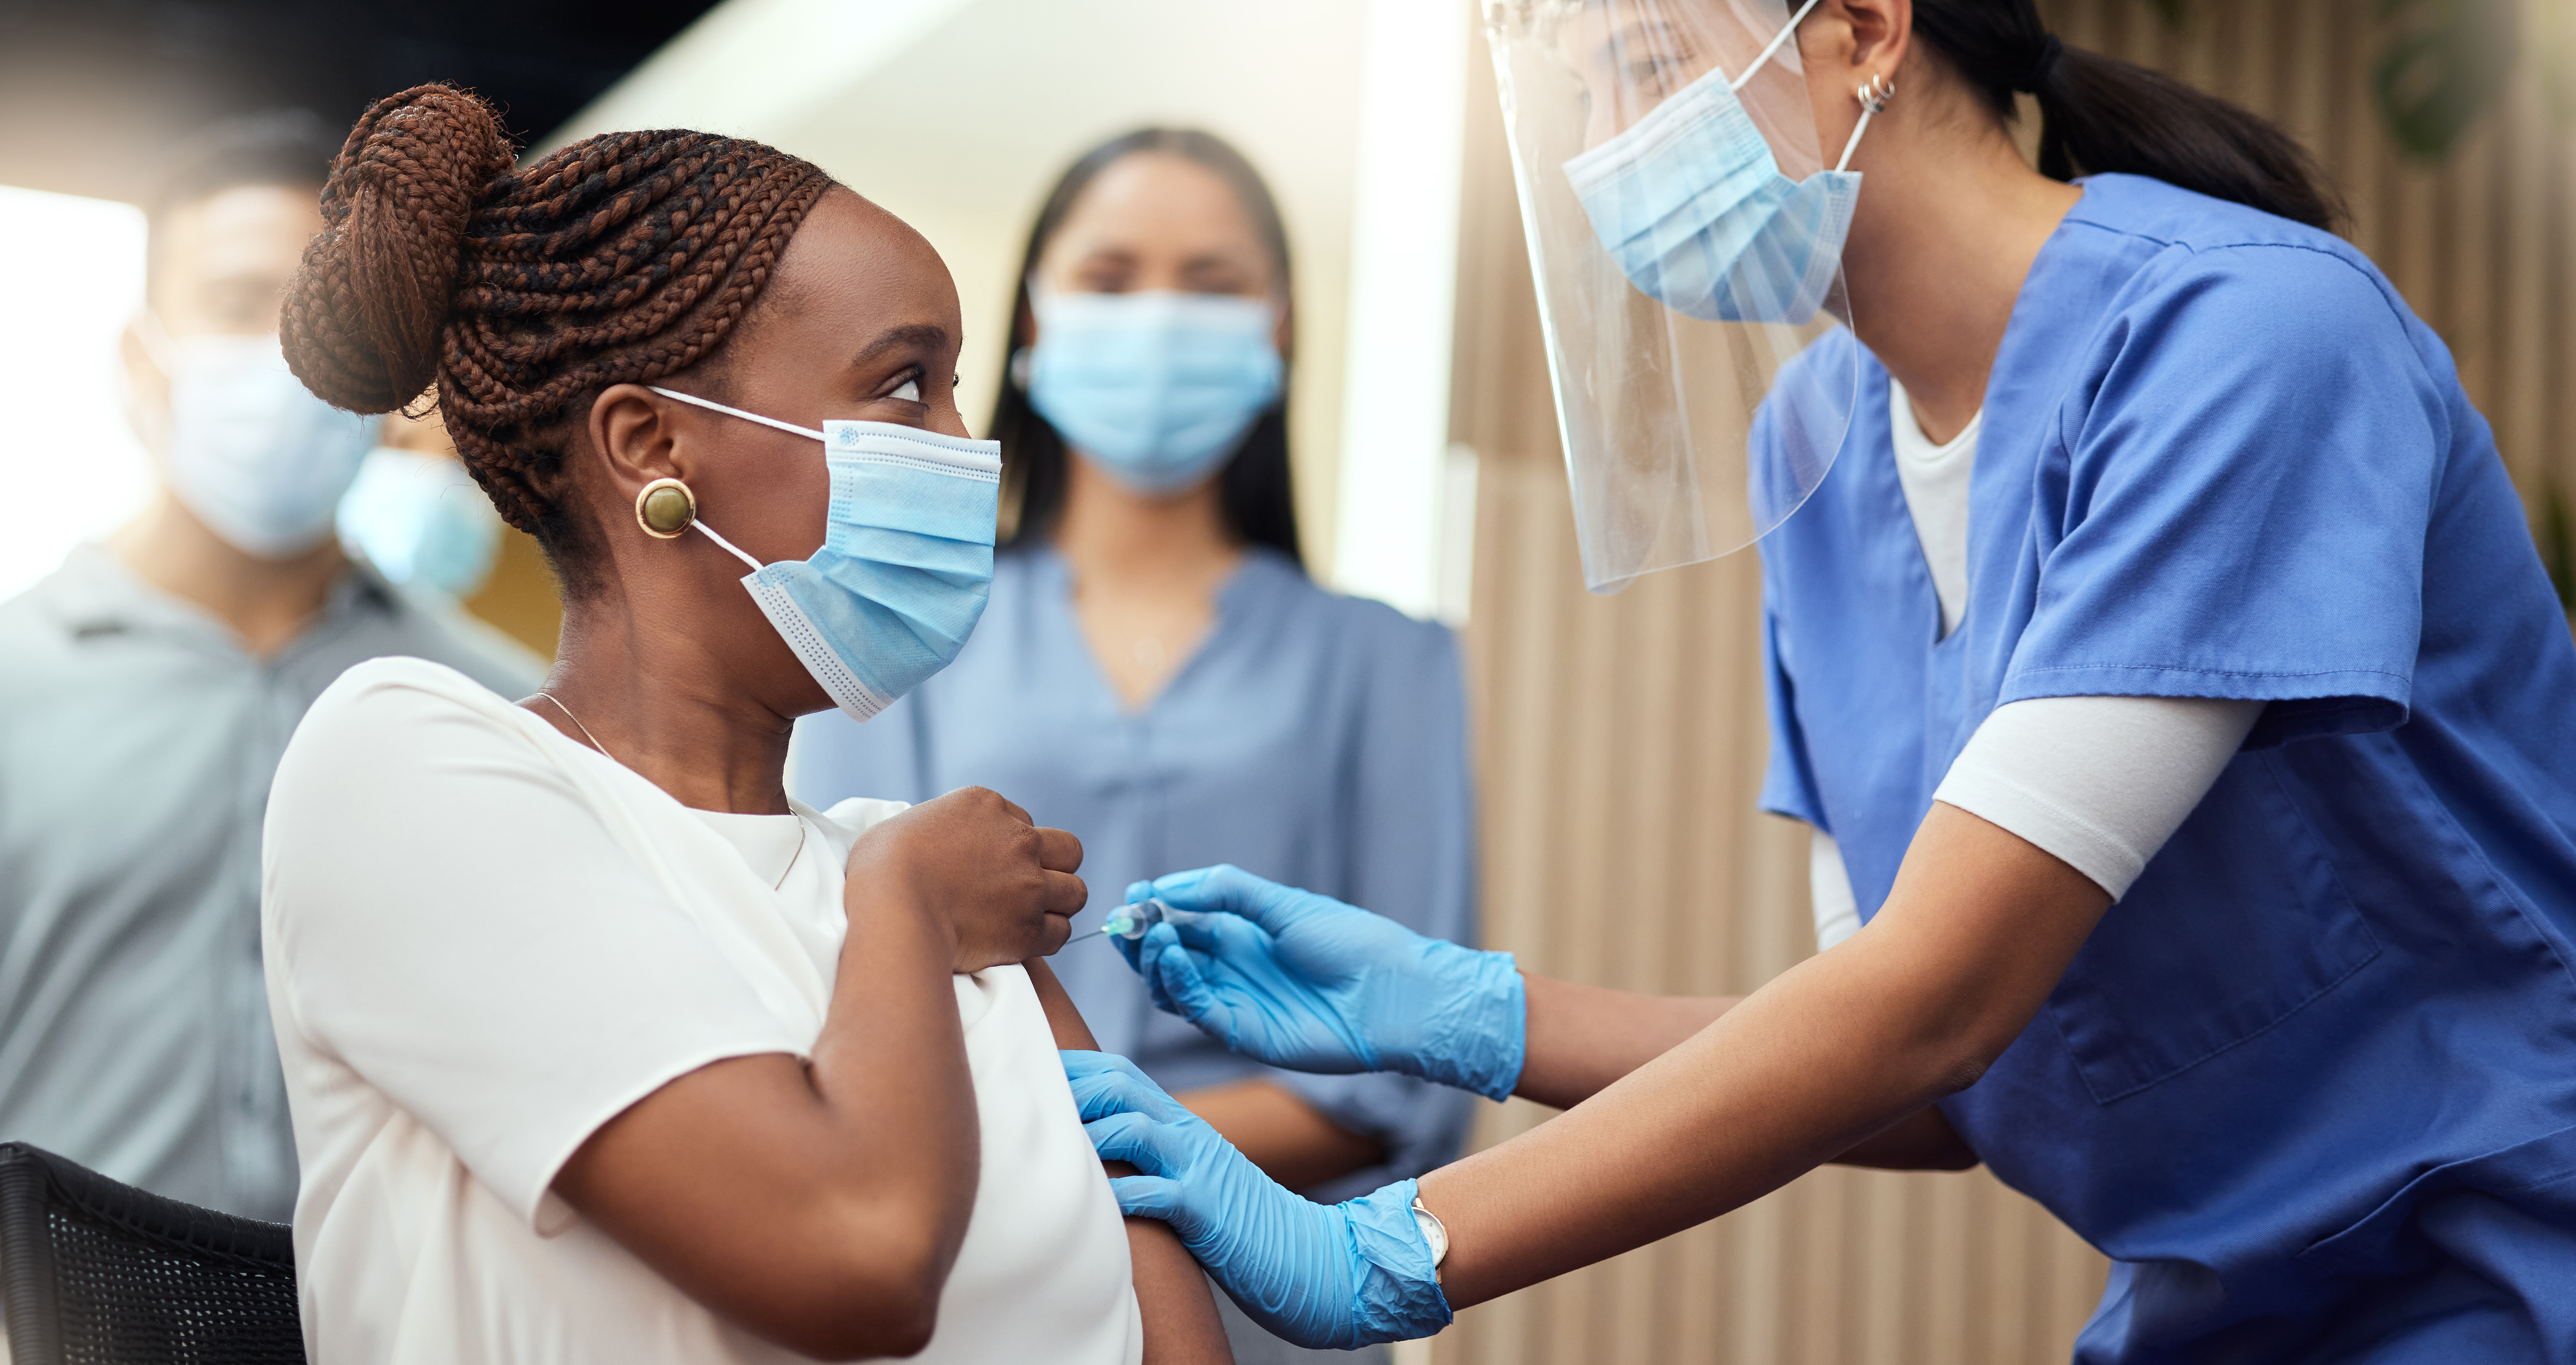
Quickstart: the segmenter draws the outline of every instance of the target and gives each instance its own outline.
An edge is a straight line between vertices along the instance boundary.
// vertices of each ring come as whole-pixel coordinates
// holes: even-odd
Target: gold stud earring
[[[696,506],[693,492],[686,483],[677,478],[654,479],[639,492],[635,507],[637,523],[648,535],[662,539],[679,538],[696,520]]]

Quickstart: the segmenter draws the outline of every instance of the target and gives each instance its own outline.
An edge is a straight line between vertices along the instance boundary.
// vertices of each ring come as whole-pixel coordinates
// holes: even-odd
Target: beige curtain
[[[1655,576],[1607,599],[1582,591],[1528,269],[1488,68],[1479,49],[1471,70],[1452,433],[1480,456],[1472,624],[1466,635],[1481,769],[1486,937],[1536,970],[1593,983],[1664,992],[1746,992],[1811,951],[1802,829],[1752,810],[1766,749],[1756,633],[1758,566],[1750,554]],[[1611,1262],[1469,1311],[1432,1349],[1443,1365],[1555,1362],[1979,1362],[2061,1361],[2100,1293],[2106,1263],[2042,1210],[1984,1174],[1901,1174],[1826,1169],[1728,1217]],[[2041,8],[2066,41],[2158,67],[2277,117],[2318,151],[2354,208],[2353,235],[2448,342],[2525,489],[2576,486],[2567,437],[2576,430],[2576,386],[2567,383],[2576,272],[2570,268],[2571,173],[2567,135],[2547,118],[2527,74],[2442,167],[2407,164],[2386,139],[2367,91],[2376,38],[2360,0],[2198,0],[2175,28],[2142,0],[2045,0]],[[1545,1119],[1548,1111],[1517,1101],[1482,1114],[1478,1141],[1496,1142]]]

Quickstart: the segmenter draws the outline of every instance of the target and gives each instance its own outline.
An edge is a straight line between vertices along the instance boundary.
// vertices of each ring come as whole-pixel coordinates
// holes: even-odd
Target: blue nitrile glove
[[[1124,1214],[1166,1221],[1208,1273],[1250,1317],[1273,1334],[1305,1347],[1337,1349],[1429,1336],[1453,1320],[1430,1251],[1411,1207],[1418,1182],[1408,1179],[1338,1205],[1320,1205],[1279,1186],[1215,1131],[1120,1056],[1067,1050],[1061,1056],[1081,1116],[1101,1158],[1129,1162],[1146,1173],[1110,1182]]]
[[[1288,1069],[1326,1073],[1397,1071],[1502,1100],[1512,1092],[1524,1062],[1526,990],[1510,953],[1477,951],[1415,933],[1394,921],[1321,895],[1269,882],[1226,864],[1137,883],[1126,893],[1130,904],[1153,898],[1182,913],[1117,946],[1147,983],[1155,1005],[1189,1021],[1236,1052]]]

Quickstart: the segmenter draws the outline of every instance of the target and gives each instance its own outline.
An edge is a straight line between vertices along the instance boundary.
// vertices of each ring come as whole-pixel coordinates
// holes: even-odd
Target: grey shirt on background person
[[[361,563],[342,576],[313,624],[272,657],[255,657],[213,616],[147,585],[102,546],[83,545],[48,577],[0,606],[0,1140],[23,1140],[155,1193],[241,1215],[282,1222],[292,1214],[298,1172],[263,982],[259,922],[260,839],[269,785],[282,750],[311,702],[347,668],[372,657],[407,654],[444,663],[511,697],[532,692],[543,673],[539,658],[448,602],[399,590]]]

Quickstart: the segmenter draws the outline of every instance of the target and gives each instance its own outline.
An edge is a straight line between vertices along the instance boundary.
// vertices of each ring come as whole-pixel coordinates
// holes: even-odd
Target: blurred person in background
[[[501,544],[501,521],[487,496],[474,484],[443,424],[433,416],[414,419],[399,412],[384,415],[377,447],[366,456],[337,512],[337,525],[344,547],[395,584],[435,591],[458,601],[472,596],[491,575]]]
[[[982,622],[954,664],[863,727],[833,713],[809,718],[799,730],[799,795],[819,807],[856,794],[919,801],[964,785],[988,786],[1082,838],[1097,910],[1118,904],[1130,880],[1217,860],[1338,888],[1434,937],[1471,936],[1473,831],[1460,664],[1448,629],[1319,588],[1302,571],[1287,439],[1290,271],[1283,219],[1258,173],[1233,147],[1204,132],[1146,128],[1100,145],[1075,162],[1047,198],[1028,241],[1004,382],[990,433],[1003,447],[1005,502],[1018,502]],[[1401,1076],[1309,1076],[1240,1059],[1154,1005],[1106,941],[1074,943],[1052,963],[1106,1051],[1127,1054],[1281,1183],[1330,1200],[1424,1171],[1455,1156],[1470,1113],[1465,1096]],[[1306,1359],[1226,1306],[1229,1333],[1243,1362]]]
[[[259,846],[267,792],[281,750],[310,702],[349,665],[384,654],[428,657],[517,696],[537,685],[540,661],[440,598],[401,590],[341,550],[333,519],[378,427],[314,399],[286,368],[277,336],[280,296],[321,221],[316,201],[339,142],[309,113],[276,112],[219,124],[176,150],[150,208],[147,304],[123,346],[130,416],[153,455],[161,487],[146,511],[104,543],[76,548],[57,571],[0,607],[0,1139],[25,1140],[156,1193],[268,1221],[290,1217],[298,1178],[263,983],[258,924]]]

